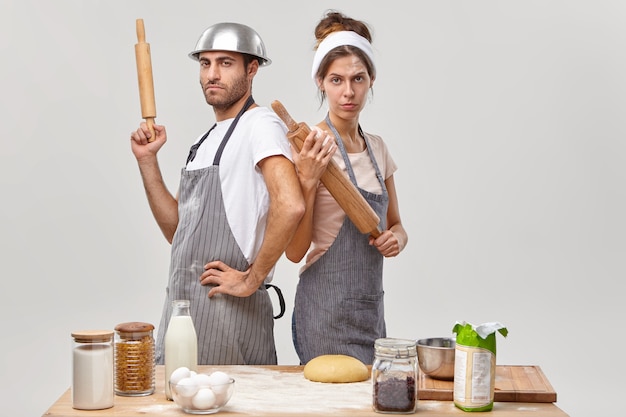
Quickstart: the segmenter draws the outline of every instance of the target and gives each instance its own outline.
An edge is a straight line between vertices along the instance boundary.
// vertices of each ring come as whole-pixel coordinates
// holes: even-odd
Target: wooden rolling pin
[[[322,182],[360,232],[369,234],[376,238],[381,234],[378,225],[380,220],[375,212],[355,186],[334,161],[331,159],[326,170],[321,178]],[[282,104],[278,101],[273,101],[271,106],[274,111],[283,121],[287,125],[288,131],[287,136],[291,144],[295,147],[297,151],[300,151],[305,140],[311,130],[305,123],[298,123],[291,117]]]
[[[143,19],[136,19],[136,29],[138,42],[135,46],[135,51],[140,99],[142,118],[144,118],[152,136],[147,140],[151,143],[156,138],[154,130],[154,120],[156,116],[156,110],[151,60],[150,45],[145,42],[145,32]]]

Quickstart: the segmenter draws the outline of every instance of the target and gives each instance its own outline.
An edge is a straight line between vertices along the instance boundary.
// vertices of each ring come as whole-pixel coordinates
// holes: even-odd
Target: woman
[[[321,101],[329,103],[327,117],[315,126],[304,142],[300,152],[292,151],[306,203],[305,214],[286,252],[288,259],[298,263],[306,256],[306,261],[300,272],[300,279],[297,287],[292,325],[294,345],[302,364],[321,354],[343,354],[355,357],[367,364],[373,363],[375,339],[386,336],[384,313],[382,275],[384,257],[394,257],[404,249],[408,238],[401,222],[393,174],[397,168],[381,138],[361,130],[359,115],[364,107],[376,76],[371,45],[371,34],[366,24],[330,10],[315,28],[317,45],[311,74],[319,90]],[[331,158],[343,169],[381,219],[379,228],[383,233],[375,239],[360,232],[319,180]]]

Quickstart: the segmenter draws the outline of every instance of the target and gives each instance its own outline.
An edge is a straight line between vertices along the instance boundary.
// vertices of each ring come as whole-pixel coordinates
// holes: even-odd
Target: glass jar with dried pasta
[[[115,394],[122,396],[142,396],[154,394],[155,389],[155,346],[153,334],[154,326],[148,323],[136,322],[119,323],[115,328]]]

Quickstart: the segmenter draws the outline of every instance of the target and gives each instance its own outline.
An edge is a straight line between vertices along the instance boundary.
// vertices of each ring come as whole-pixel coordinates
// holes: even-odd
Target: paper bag
[[[456,334],[454,388],[453,398],[455,406],[465,411],[490,411],[493,407],[496,364],[496,331],[501,333],[505,338],[509,331],[501,324],[497,322],[484,323],[477,327],[465,322],[457,322],[453,329]]]

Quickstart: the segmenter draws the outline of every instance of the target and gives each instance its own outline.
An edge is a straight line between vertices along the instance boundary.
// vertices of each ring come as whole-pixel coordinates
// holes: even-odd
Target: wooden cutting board
[[[496,375],[494,395],[494,401],[499,402],[556,402],[556,393],[539,366],[521,366],[499,365],[496,368]],[[431,378],[420,372],[419,383],[419,399],[428,400],[449,401],[453,401],[453,381],[436,380]]]

